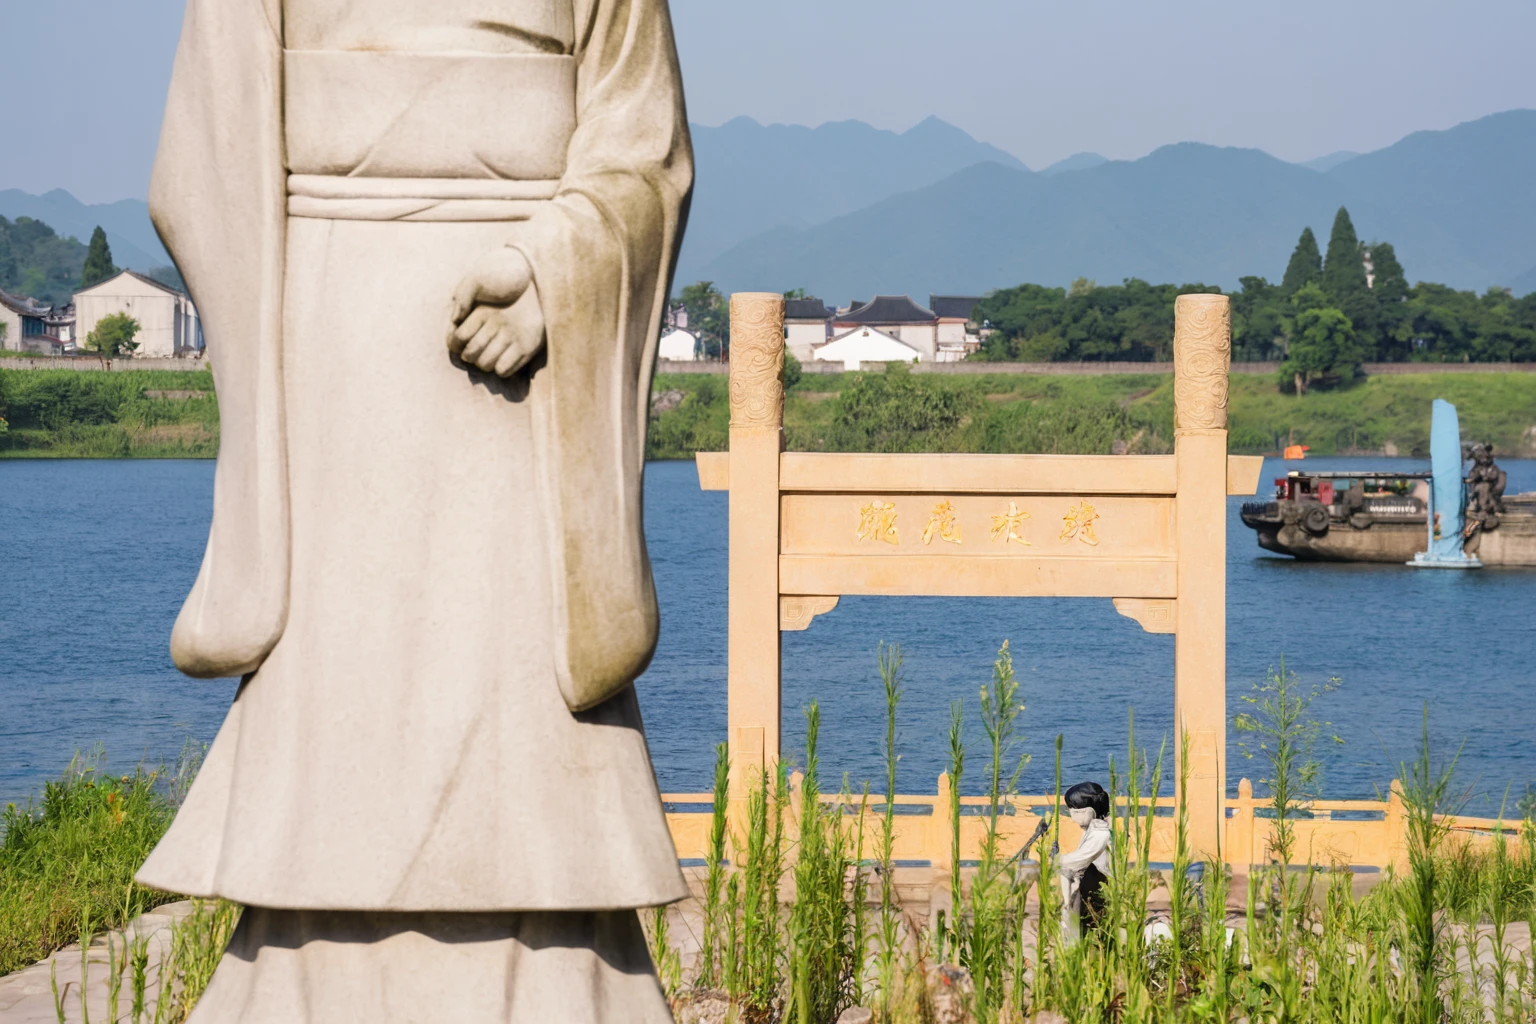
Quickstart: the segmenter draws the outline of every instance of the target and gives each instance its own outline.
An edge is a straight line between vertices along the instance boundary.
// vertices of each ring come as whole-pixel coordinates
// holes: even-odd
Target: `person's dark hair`
[[[1074,809],[1091,808],[1097,818],[1108,818],[1110,811],[1109,795],[1097,782],[1087,781],[1072,786],[1064,793],[1064,800],[1068,808]]]

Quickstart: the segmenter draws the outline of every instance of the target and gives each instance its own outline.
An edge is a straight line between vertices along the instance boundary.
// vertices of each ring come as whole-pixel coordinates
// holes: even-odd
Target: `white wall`
[[[17,351],[21,350],[22,327],[20,315],[6,306],[0,304],[0,323],[5,324],[4,337],[0,341],[4,348]]]
[[[139,322],[140,330],[134,339],[138,342],[135,357],[172,357],[179,348],[196,347],[199,336],[199,323],[195,308],[187,298],[143,282],[128,274],[123,274],[76,294],[76,337],[83,347],[89,334],[103,317],[116,313],[125,313]]]
[[[789,352],[795,356],[802,363],[809,361],[813,358],[813,349],[827,341],[825,321],[816,321],[811,323],[789,322],[786,328],[786,346]]]
[[[693,333],[679,329],[662,334],[658,344],[658,358],[676,361],[692,361],[697,359],[697,340]]]
[[[934,325],[930,323],[918,325],[903,325],[899,327],[881,328],[922,353],[926,359],[931,360],[935,357],[937,349],[936,331]]]
[[[952,320],[954,321],[940,321],[937,328],[939,344],[959,345],[964,343],[967,339],[966,332],[966,325],[964,321]]]
[[[857,371],[864,362],[908,361],[913,359],[924,360],[928,358],[904,342],[871,328],[855,328],[816,350],[815,357],[817,361],[843,362],[847,371]]]

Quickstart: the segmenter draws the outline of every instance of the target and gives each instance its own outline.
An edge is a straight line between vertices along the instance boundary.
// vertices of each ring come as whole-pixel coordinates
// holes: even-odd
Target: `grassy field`
[[[1082,376],[983,375],[959,377],[916,375],[900,371],[804,376],[788,390],[785,414],[787,446],[802,451],[1032,452],[1069,454],[1164,453],[1172,446],[1172,377],[1167,374]],[[1422,455],[1427,449],[1431,401],[1440,396],[1458,405],[1464,438],[1492,441],[1500,454],[1536,457],[1536,374],[1424,373],[1373,377],[1348,390],[1281,395],[1270,375],[1233,375],[1230,407],[1230,446],[1233,453],[1268,454],[1290,443],[1310,445],[1314,455],[1370,451]],[[0,457],[207,458],[218,451],[218,408],[207,371],[141,371],[118,373],[0,370]],[[647,450],[651,458],[674,459],[726,448],[729,416],[726,379],[720,375],[658,375],[652,391],[665,411],[653,416]]]
[[[787,392],[785,412],[787,448],[806,451],[925,451],[1108,454],[1114,451],[1157,453],[1172,450],[1173,382],[1168,374],[1081,376],[986,375],[959,377],[868,373],[804,376]],[[1419,454],[1427,453],[1431,401],[1440,396],[1457,404],[1464,438],[1492,441],[1500,454],[1536,456],[1536,374],[1421,374],[1375,376],[1348,390],[1294,396],[1279,393],[1272,375],[1233,375],[1230,402],[1230,449],[1235,453],[1266,454],[1292,443],[1309,445],[1315,455],[1367,450]],[[681,458],[700,450],[725,450],[729,415],[724,377],[661,375],[652,389],[673,407],[653,421],[648,450],[652,458]]]

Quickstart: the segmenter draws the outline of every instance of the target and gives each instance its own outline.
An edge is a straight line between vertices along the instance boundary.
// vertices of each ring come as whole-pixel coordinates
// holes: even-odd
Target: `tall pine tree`
[[[104,231],[98,224],[91,237],[83,268],[79,288],[84,289],[106,280],[118,274],[119,270],[113,263],[109,245]]]
[[[1396,256],[1394,248],[1390,243],[1375,242],[1367,247],[1372,266],[1372,288],[1378,307],[1378,335],[1377,356],[1391,361],[1406,360],[1411,353],[1409,324],[1411,313],[1408,303],[1409,287],[1404,270]]]
[[[1364,349],[1366,359],[1373,358],[1378,347],[1378,302],[1367,281],[1362,248],[1346,208],[1340,207],[1334,222],[1323,266],[1321,283],[1333,306],[1341,310],[1351,321],[1356,339]]]
[[[1282,293],[1286,296],[1291,295],[1309,283],[1318,283],[1321,279],[1323,267],[1322,257],[1315,236],[1310,227],[1305,227],[1287,266],[1281,285]]]
[[[1381,306],[1404,301],[1408,297],[1409,287],[1404,269],[1395,255],[1394,246],[1385,242],[1375,242],[1366,247],[1371,259],[1373,276],[1372,290]]]

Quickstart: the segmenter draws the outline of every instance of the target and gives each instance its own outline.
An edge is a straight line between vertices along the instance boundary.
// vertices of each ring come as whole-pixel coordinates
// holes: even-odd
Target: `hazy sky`
[[[1189,140],[1261,148],[1284,159],[1302,160],[1340,149],[1378,149],[1417,129],[1444,127],[1505,109],[1536,106],[1536,64],[1528,54],[1536,32],[1536,3],[1519,0],[926,0],[672,0],[692,121],[713,125],[743,113],[763,121],[811,124],[854,118],[901,131],[932,113],[1038,167],[1084,149],[1115,158],[1136,158],[1165,143]],[[184,0],[0,0],[0,96],[0,188],[67,189],[89,202],[144,196]]]

